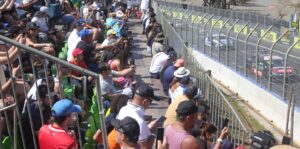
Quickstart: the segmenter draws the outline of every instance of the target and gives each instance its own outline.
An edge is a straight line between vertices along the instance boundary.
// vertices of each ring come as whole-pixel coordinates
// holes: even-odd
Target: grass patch
[[[234,97],[227,95],[225,95],[225,96],[231,104],[232,106],[236,111],[238,115],[241,119],[241,120],[245,125],[249,131],[254,131],[263,130],[266,128],[258,122],[249,112],[246,108],[244,104],[240,104],[240,101],[236,100]]]

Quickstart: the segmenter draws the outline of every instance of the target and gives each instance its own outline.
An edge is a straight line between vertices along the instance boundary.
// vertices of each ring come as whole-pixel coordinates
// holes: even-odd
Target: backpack
[[[250,138],[251,139],[250,148],[251,149],[267,149],[274,145],[276,141],[274,137],[271,132],[267,130],[262,130],[264,131],[259,131],[255,133],[252,134]]]
[[[50,19],[57,19],[61,17],[63,15],[61,6],[59,2],[60,1],[55,1],[50,3],[49,2],[48,9],[48,14]]]

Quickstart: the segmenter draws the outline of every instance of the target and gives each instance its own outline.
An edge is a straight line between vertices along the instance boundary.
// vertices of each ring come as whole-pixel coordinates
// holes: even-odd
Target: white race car
[[[220,41],[219,38],[219,34],[212,34],[212,38],[208,35],[205,39],[205,45],[210,47],[211,46],[215,49],[219,49],[220,46],[220,50],[226,50],[226,46],[228,45],[229,50],[234,48],[233,42],[230,38],[226,39],[228,38],[223,34],[220,34]]]

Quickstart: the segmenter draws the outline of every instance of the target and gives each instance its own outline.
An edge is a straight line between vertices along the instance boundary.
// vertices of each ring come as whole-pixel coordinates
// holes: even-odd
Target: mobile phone
[[[156,138],[157,140],[161,140],[162,142],[164,135],[164,128],[162,127],[158,127],[156,131]]]
[[[229,119],[228,118],[224,118],[222,126],[222,130],[223,128],[228,126]]]
[[[135,61],[132,57],[130,60],[130,65],[135,65]]]
[[[283,144],[290,145],[291,143],[291,138],[288,136],[283,136],[282,143]]]
[[[159,123],[163,123],[166,119],[166,117],[165,116],[161,116],[158,120]]]

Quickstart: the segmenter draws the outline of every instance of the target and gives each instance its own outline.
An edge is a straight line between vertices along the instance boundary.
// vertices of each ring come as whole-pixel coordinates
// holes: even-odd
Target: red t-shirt
[[[40,149],[78,149],[78,146],[76,141],[75,138],[71,137],[66,131],[61,128],[58,127],[58,128],[52,126],[52,124],[48,125],[43,125],[40,129],[38,135]]]
[[[87,66],[85,62],[83,61],[79,61],[78,63],[73,59],[69,62],[80,67],[87,69]],[[71,74],[78,77],[81,76],[80,73],[80,72],[73,70],[72,69]]]

